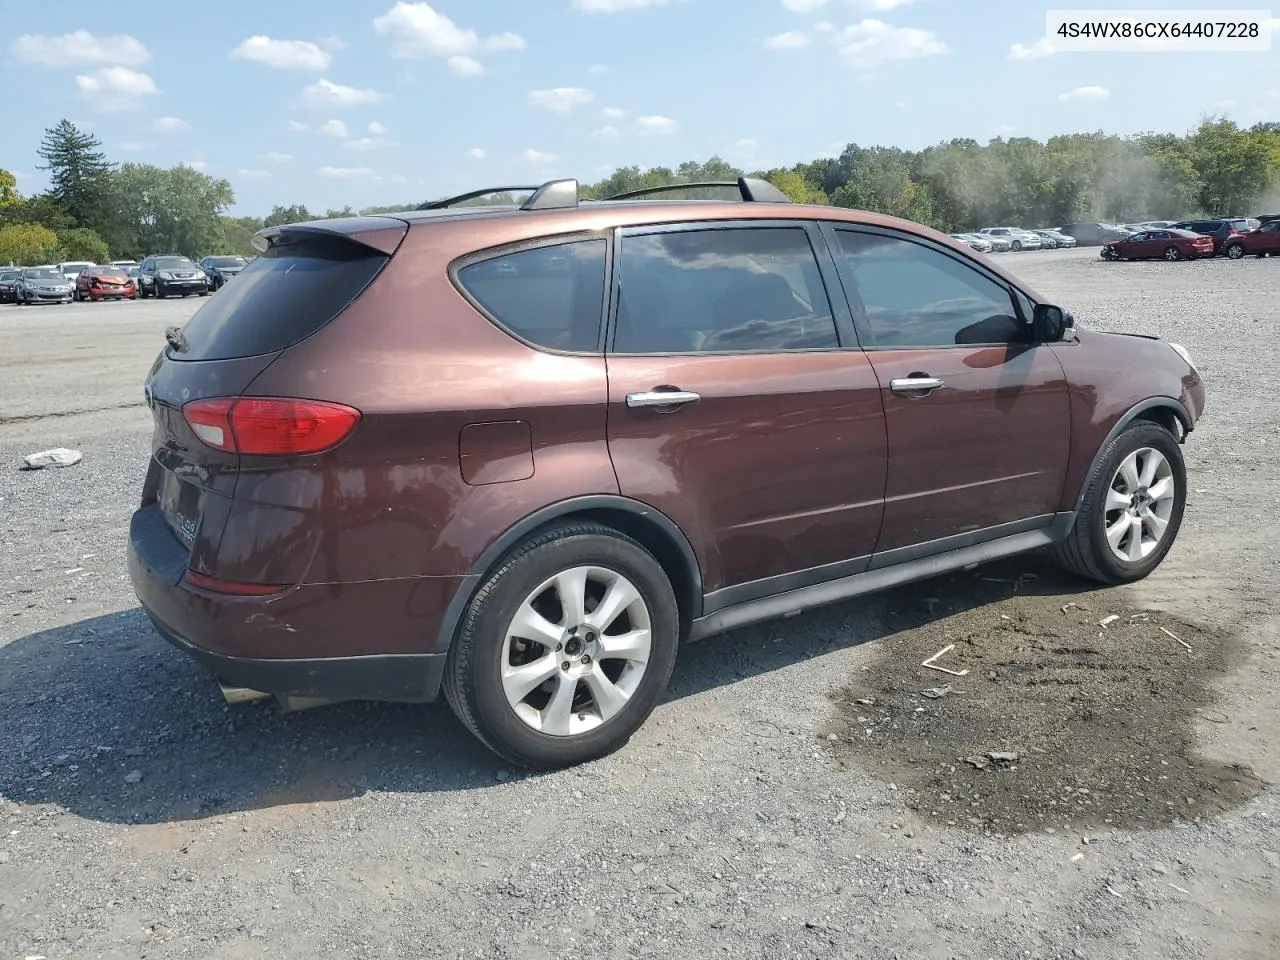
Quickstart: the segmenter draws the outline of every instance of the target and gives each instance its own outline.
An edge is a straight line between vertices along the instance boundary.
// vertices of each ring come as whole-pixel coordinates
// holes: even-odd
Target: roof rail
[[[699,188],[718,187],[732,187],[738,190],[743,202],[764,202],[791,203],[790,198],[775,186],[767,181],[760,178],[740,177],[735,181],[699,182],[673,184],[630,191],[605,198],[609,201],[626,200],[660,193]]]
[[[426,202],[415,208],[421,210],[442,209],[459,205],[469,200],[501,193],[535,193],[540,189],[540,185],[526,185],[522,186],[500,186],[472,191],[456,196],[436,201]]]
[[[467,201],[501,193],[531,193],[530,197],[519,208],[525,211],[572,208],[577,206],[579,201],[579,182],[571,179],[549,181],[540,185],[500,186],[471,191],[457,196],[422,204],[416,209],[421,210],[443,209],[461,205]]]

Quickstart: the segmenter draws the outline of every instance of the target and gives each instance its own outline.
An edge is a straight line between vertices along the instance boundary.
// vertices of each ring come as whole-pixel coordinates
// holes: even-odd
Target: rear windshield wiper
[[[165,334],[165,339],[168,345],[176,352],[185,352],[189,349],[189,345],[185,338],[181,328],[177,326],[173,326],[166,329]]]

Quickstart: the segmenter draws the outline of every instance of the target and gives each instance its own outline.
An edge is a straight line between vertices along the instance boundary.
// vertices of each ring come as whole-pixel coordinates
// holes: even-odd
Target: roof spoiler
[[[389,256],[396,250],[408,229],[408,222],[391,217],[371,216],[339,218],[278,225],[259,230],[251,239],[251,244],[260,254],[271,248],[278,248],[307,237],[340,237]]]

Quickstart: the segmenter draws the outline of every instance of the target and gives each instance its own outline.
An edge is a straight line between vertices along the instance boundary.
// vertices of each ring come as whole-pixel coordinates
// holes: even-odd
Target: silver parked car
[[[972,234],[962,233],[950,234],[950,237],[981,253],[990,253],[994,248],[993,243],[986,238]]]
[[[73,284],[67,280],[58,267],[54,266],[26,267],[17,282],[15,293],[15,302],[19,305],[47,302],[66,303],[72,302],[74,289]]]
[[[1075,238],[1055,230],[1045,228],[1032,231],[1041,237],[1044,242],[1052,248],[1073,248],[1077,245]]]

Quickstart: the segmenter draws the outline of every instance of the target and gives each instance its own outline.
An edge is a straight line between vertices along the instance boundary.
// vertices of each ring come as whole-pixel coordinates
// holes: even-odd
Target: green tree
[[[48,171],[50,179],[50,194],[80,226],[98,227],[105,215],[104,204],[108,178],[114,168],[101,151],[101,143],[93,136],[80,130],[65,118],[57,126],[47,129],[37,153],[44,162],[37,168]]]
[[[15,175],[7,170],[0,168],[0,207],[8,207],[13,206],[21,202],[22,198],[17,192],[16,187],[17,180]]]
[[[57,241],[62,254],[61,260],[76,261],[89,261],[95,263],[106,263],[110,258],[110,252],[107,243],[93,231],[86,228],[73,228],[56,232]]]
[[[111,177],[110,202],[112,233],[105,239],[118,254],[135,258],[158,253],[178,253],[193,257],[202,256],[219,247],[223,239],[222,213],[234,202],[234,194],[228,181],[211,177],[184,165],[163,169],[152,165],[125,163]]]
[[[222,237],[221,242],[213,252],[246,256],[253,256],[256,252],[251,243],[251,239],[264,225],[261,219],[253,217],[244,217],[240,218],[221,216]]]
[[[799,169],[785,170],[781,168],[763,172],[762,176],[779,189],[794,203],[827,205],[831,202],[828,197],[821,189],[810,182]]]
[[[303,205],[296,205],[285,207],[277,205],[264,220],[264,226],[269,227],[309,221],[317,218]]]
[[[11,224],[0,227],[0,263],[26,266],[57,262],[60,254],[58,238],[54,232],[44,227],[33,224]]]
[[[328,209],[324,215],[323,219],[333,219],[351,217],[357,216],[357,212],[349,205],[341,209]]]
[[[1204,121],[1190,138],[1189,147],[1192,161],[1201,182],[1197,198],[1202,209],[1212,215],[1236,216],[1246,214],[1253,203],[1264,194],[1274,174],[1267,142],[1264,138],[1250,131],[1241,130],[1231,121],[1223,119],[1210,119]]]

